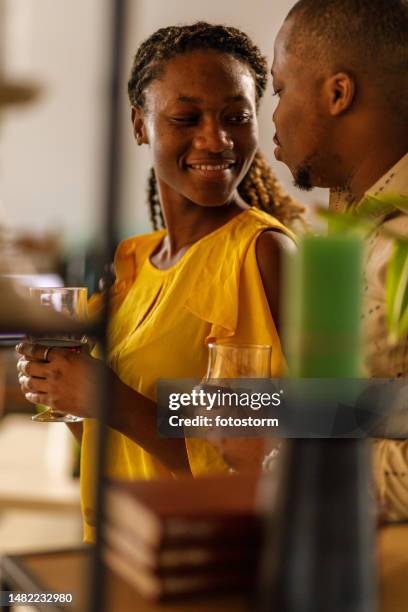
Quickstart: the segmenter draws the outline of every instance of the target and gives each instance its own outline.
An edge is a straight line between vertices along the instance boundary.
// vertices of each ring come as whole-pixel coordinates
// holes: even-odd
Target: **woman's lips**
[[[187,164],[188,169],[196,175],[204,179],[209,180],[214,180],[216,181],[228,179],[230,177],[232,168],[235,166],[235,162],[221,162],[216,163],[208,163],[203,162],[197,163],[191,163]]]

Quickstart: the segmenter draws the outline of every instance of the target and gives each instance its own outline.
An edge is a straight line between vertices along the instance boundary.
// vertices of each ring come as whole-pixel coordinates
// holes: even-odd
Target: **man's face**
[[[300,188],[308,190],[315,186],[324,187],[330,186],[330,166],[334,158],[330,151],[332,136],[332,128],[330,118],[324,107],[322,88],[324,80],[319,67],[308,62],[308,57],[301,58],[286,48],[292,25],[290,18],[281,28],[275,43],[272,71],[274,93],[278,98],[278,103],[273,116],[276,132],[274,139],[276,144],[275,157],[287,165],[293,174],[295,184]]]

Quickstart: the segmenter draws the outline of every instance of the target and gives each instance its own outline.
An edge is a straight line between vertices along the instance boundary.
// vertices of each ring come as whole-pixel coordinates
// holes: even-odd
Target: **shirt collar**
[[[331,191],[330,196],[329,209],[338,213],[342,213],[352,209],[359,214],[363,214],[376,222],[380,222],[397,207],[397,201],[399,198],[407,200],[408,194],[408,152],[370,188],[365,193],[363,197],[358,204],[353,205],[347,192],[335,191]]]

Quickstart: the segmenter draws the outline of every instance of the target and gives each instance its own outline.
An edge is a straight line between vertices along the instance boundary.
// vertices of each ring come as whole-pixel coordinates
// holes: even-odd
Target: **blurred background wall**
[[[109,55],[109,3],[95,0],[1,0],[8,6],[9,22],[3,57],[7,69],[18,75],[28,74],[43,85],[43,95],[39,101],[23,110],[8,110],[2,114],[0,128],[0,221],[15,229],[41,233],[47,230],[60,232],[65,246],[90,244],[101,230],[103,151],[106,110],[104,98]],[[292,0],[208,0],[204,3],[188,0],[128,0],[130,15],[126,42],[127,74],[135,51],[139,43],[157,28],[170,24],[191,22],[199,19],[230,24],[242,28],[250,35],[272,62],[274,37],[286,13],[293,4]],[[125,162],[123,168],[123,201],[121,205],[121,236],[149,230],[145,193],[146,175],[150,166],[148,148],[134,145],[124,82],[123,93]],[[326,202],[328,193],[319,189],[307,194],[293,187],[291,177],[286,167],[274,160],[272,139],[274,132],[272,121],[273,104],[270,81],[260,113],[261,146],[285,187],[303,202]]]

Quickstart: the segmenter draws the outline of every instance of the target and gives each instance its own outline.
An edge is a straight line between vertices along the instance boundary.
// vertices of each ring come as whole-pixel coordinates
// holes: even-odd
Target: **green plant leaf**
[[[383,235],[394,241],[393,252],[388,264],[386,283],[386,317],[390,341],[394,343],[402,336],[408,333],[408,236],[403,236],[388,228],[382,226],[381,231]],[[354,236],[367,237],[378,225],[380,217],[386,216],[394,211],[398,210],[408,215],[408,196],[398,193],[389,193],[378,196],[366,196],[360,204],[341,214],[321,208],[317,209],[319,216],[327,220],[330,233],[339,233]]]
[[[354,211],[349,211],[340,214],[319,206],[317,209],[317,213],[319,217],[325,219],[328,223],[329,234],[337,234],[353,236],[364,238],[375,226],[373,222],[363,217],[357,216]]]
[[[408,332],[408,243],[403,241],[395,240],[392,255],[388,263],[386,283],[386,310],[387,322],[391,341],[396,342],[400,337]]]
[[[364,199],[358,206],[357,211],[358,215],[369,216],[381,214],[386,214],[396,209],[400,210],[401,212],[408,213],[408,196],[396,192],[392,192],[378,196],[367,195]]]

